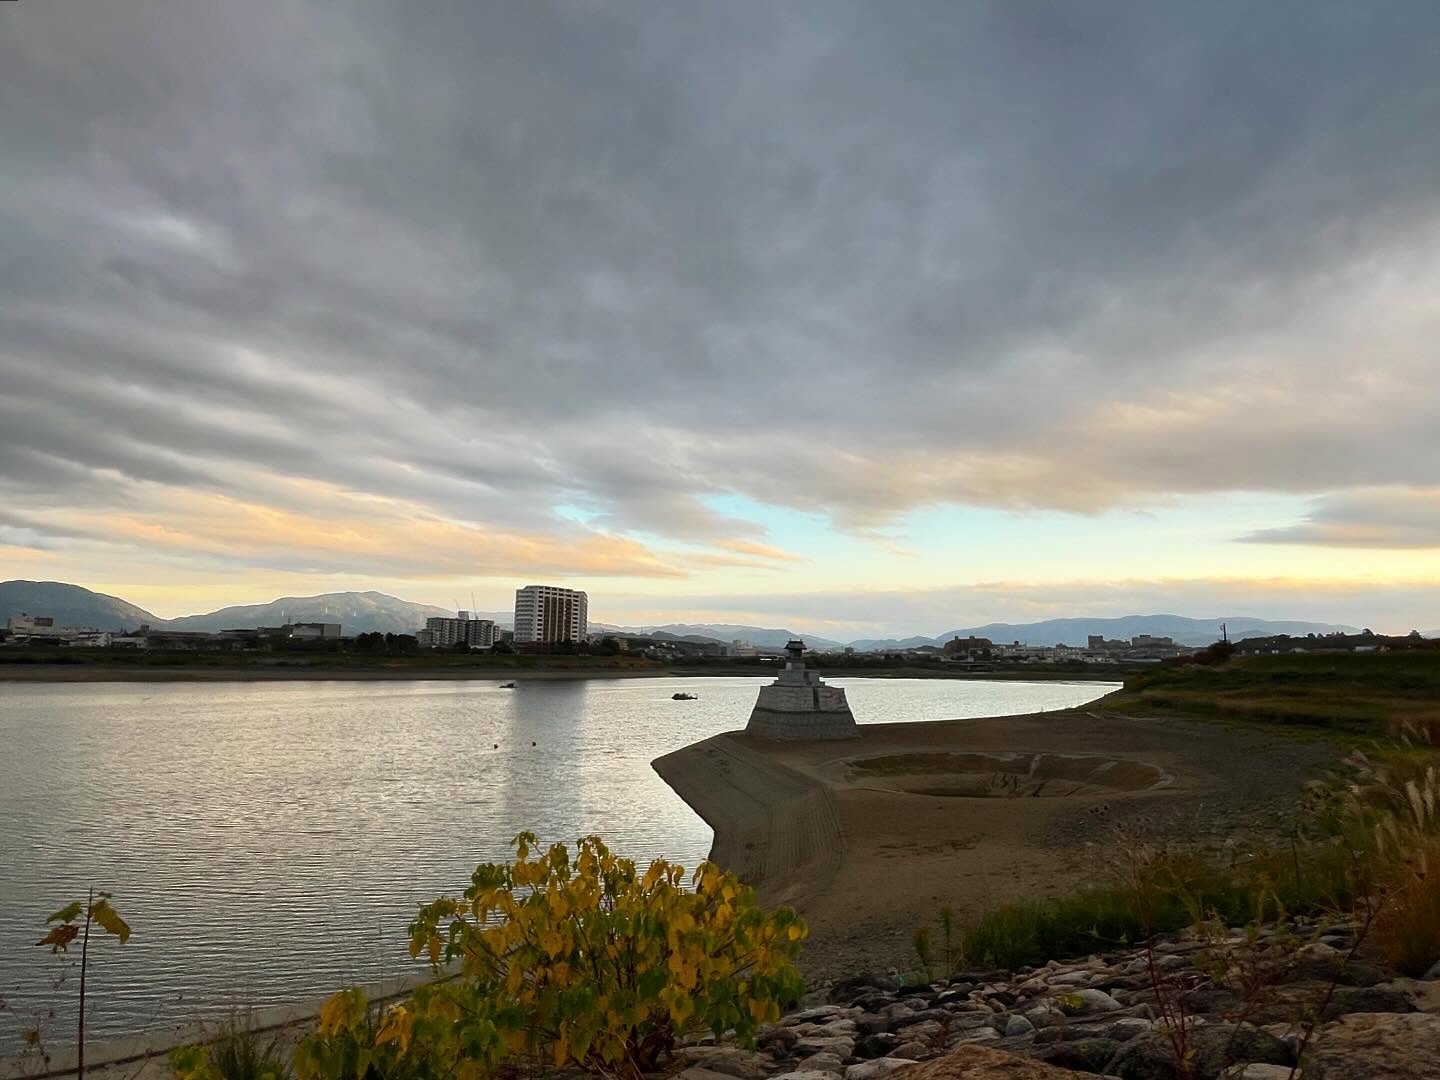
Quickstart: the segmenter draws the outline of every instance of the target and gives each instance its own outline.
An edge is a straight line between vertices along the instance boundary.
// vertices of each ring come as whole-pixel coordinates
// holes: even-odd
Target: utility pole
[[[1222,622],[1221,626],[1222,632],[1222,640],[1226,643],[1228,643],[1228,628],[1226,623]]]

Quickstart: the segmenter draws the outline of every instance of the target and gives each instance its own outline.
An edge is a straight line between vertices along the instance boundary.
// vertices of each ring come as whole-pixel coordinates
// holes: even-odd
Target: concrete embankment
[[[801,905],[814,892],[826,888],[844,860],[844,842],[830,787],[752,748],[742,734],[727,732],[655,759],[653,768],[716,833],[710,859],[756,886],[764,903]]]

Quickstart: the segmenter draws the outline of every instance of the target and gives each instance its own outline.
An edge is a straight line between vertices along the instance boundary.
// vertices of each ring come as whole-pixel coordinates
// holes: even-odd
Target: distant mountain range
[[[795,638],[802,638],[808,647],[818,649],[842,648],[844,643],[787,629],[765,628],[735,624],[664,624],[645,626],[603,626],[604,631],[706,642],[718,641],[728,644],[735,640],[743,640],[762,648],[771,649],[783,648],[788,641]],[[598,628],[596,623],[591,628]]]
[[[456,613],[438,607],[408,602],[377,592],[344,592],[305,597],[284,597],[267,604],[226,607],[212,612],[167,620],[120,599],[63,582],[0,581],[0,620],[23,611],[37,615],[53,615],[59,625],[94,627],[103,630],[133,630],[142,625],[180,631],[212,631],[280,625],[289,622],[340,622],[346,635],[368,632],[411,633],[424,626],[426,618],[452,616]]]
[[[267,604],[226,607],[213,612],[166,620],[124,600],[65,583],[15,580],[0,583],[0,619],[21,612],[54,616],[61,626],[94,626],[100,629],[134,629],[142,624],[176,630],[208,631],[273,626],[289,622],[340,622],[346,635],[368,632],[410,633],[423,626],[428,617],[453,617],[453,610],[410,602],[377,592],[344,592],[305,597],[284,597]],[[1102,618],[1064,618],[1024,624],[993,623],[951,631],[936,637],[919,636],[896,639],[862,639],[846,643],[789,629],[756,627],[740,624],[671,624],[631,627],[592,622],[592,631],[651,635],[687,640],[730,642],[739,639],[767,649],[781,648],[790,638],[801,637],[811,649],[839,649],[847,644],[860,651],[942,645],[952,637],[980,636],[1002,643],[1017,641],[1030,645],[1085,644],[1089,634],[1128,639],[1140,634],[1171,637],[1179,643],[1200,646],[1218,640],[1222,621],[1233,639],[1287,634],[1356,633],[1358,628],[1337,624],[1235,617],[1203,619],[1163,614]],[[508,627],[512,622],[511,612],[472,612]],[[1440,638],[1440,629],[1427,635]]]
[[[1141,634],[1174,638],[1177,643],[1195,646],[1207,645],[1219,639],[1223,622],[1232,640],[1286,634],[1302,636],[1309,633],[1358,632],[1357,628],[1340,624],[1233,617],[1198,619],[1169,614],[1102,618],[1064,618],[1024,624],[994,623],[951,631],[935,638],[865,639],[849,643],[857,650],[907,648],[929,645],[942,645],[953,637],[978,636],[1000,643],[1020,642],[1025,645],[1050,646],[1060,644],[1085,645],[1089,635],[1102,635],[1108,639],[1129,639]]]
[[[455,613],[444,608],[408,602],[377,591],[333,593],[307,597],[284,597],[266,604],[225,607],[213,612],[174,619],[165,624],[168,629],[187,631],[212,631],[282,625],[297,622],[323,622],[340,623],[345,634],[368,632],[412,633],[423,626],[428,617],[453,617]]]
[[[0,583],[0,620],[22,612],[53,616],[58,625],[92,627],[104,630],[133,629],[143,624],[164,625],[165,621],[145,610],[118,598],[66,583],[11,580]]]

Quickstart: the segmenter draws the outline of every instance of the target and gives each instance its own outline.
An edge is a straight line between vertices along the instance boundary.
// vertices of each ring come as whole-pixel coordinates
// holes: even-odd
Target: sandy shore
[[[813,933],[803,963],[811,977],[832,977],[869,969],[914,966],[910,940],[916,926],[937,926],[941,907],[950,904],[961,920],[1009,900],[1061,894],[1101,878],[1116,849],[1116,825],[1168,842],[1216,846],[1228,836],[1281,826],[1301,783],[1334,759],[1328,747],[1195,722],[1123,717],[1091,707],[1062,712],[913,724],[862,725],[859,740],[785,745],[755,741],[740,733],[722,734],[656,760],[655,769],[716,831],[712,858],[756,885],[764,903],[792,903],[806,915]]]

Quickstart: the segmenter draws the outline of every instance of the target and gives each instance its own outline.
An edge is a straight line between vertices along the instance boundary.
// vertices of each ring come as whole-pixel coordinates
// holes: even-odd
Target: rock
[[[1228,1071],[1224,1074],[1225,1080],[1292,1080],[1293,1069],[1289,1066],[1252,1062],[1235,1069]]]
[[[725,1074],[713,1071],[700,1066],[690,1066],[677,1074],[676,1080],[732,1080]]]
[[[898,1070],[918,1063],[903,1059],[886,1057],[863,1062],[846,1068],[844,1075],[844,1080],[876,1080]]]
[[[806,1058],[797,1064],[797,1071],[821,1072],[832,1073],[838,1075],[843,1072],[842,1058],[832,1053],[821,1053]]]
[[[880,1009],[878,1015],[887,1019],[893,1019],[910,1016],[919,1011],[910,1002],[897,1001]]]
[[[1348,1014],[1357,1013],[1410,1013],[1416,1010],[1409,997],[1401,991],[1376,987],[1341,987],[1336,988],[1322,1015],[1323,1020],[1333,1020]]]
[[[853,1038],[857,1035],[857,1025],[854,1020],[846,1018],[838,1018],[825,1023],[808,1023],[795,1025],[796,1033],[803,1037],[824,1037],[843,1036]]]
[[[675,1055],[682,1060],[704,1070],[740,1080],[764,1080],[770,1073],[773,1064],[760,1054],[735,1047],[715,1046],[694,1046],[680,1048]]]
[[[1024,1015],[1037,1029],[1066,1023],[1067,1019],[1065,1013],[1051,1005],[1047,1004],[1026,1011]]]
[[[855,999],[852,1003],[852,1008],[859,1009],[866,1013],[877,1013],[887,1006],[896,1002],[893,994],[881,992],[872,992]]]
[[[1209,1023],[1192,1027],[1187,1032],[1187,1051],[1194,1051],[1196,1080],[1216,1080],[1228,1066],[1253,1062],[1285,1065],[1293,1064],[1292,1051],[1284,1042],[1254,1026],[1225,1023]],[[1176,1057],[1168,1032],[1158,1029],[1120,1045],[1120,1050],[1105,1067],[1105,1071],[1129,1080],[1174,1080],[1176,1073]]]
[[[902,1044],[894,1049],[887,1056],[915,1061],[919,1061],[932,1055],[932,1047],[927,1043],[916,1041],[911,1041]]]
[[[973,986],[978,986],[1012,981],[1012,974],[1007,971],[995,969],[981,970],[957,972],[951,976],[951,986],[961,983],[969,983]]]
[[[856,1040],[847,1036],[809,1036],[798,1039],[793,1048],[793,1052],[801,1058],[821,1053],[832,1053],[842,1058],[851,1054]]]
[[[882,1015],[867,1015],[861,1017],[857,1022],[857,1036],[862,1038],[880,1033],[888,1033],[892,1024],[892,1020]]]
[[[1117,1020],[1106,1029],[1105,1036],[1118,1042],[1123,1042],[1140,1035],[1146,1034],[1153,1029],[1153,1020],[1141,1017],[1128,1017]]]
[[[1099,990],[1086,988],[1065,993],[1055,998],[1056,1005],[1068,1015],[1081,1015],[1118,1010],[1122,1008],[1121,1004],[1108,994]]]
[[[822,1024],[842,1020],[853,1020],[856,1014],[855,1008],[836,1005],[822,1005],[787,1015],[781,1022],[787,1025],[794,1026],[806,1024]]]
[[[772,1080],[837,1080],[842,1075],[838,1072],[797,1070],[776,1075]],[[686,1077],[689,1073],[682,1073],[681,1078]]]
[[[1002,1034],[1007,1037],[1016,1037],[1034,1033],[1036,1029],[1033,1023],[1022,1015],[1011,1015],[1006,1020]]]
[[[907,1069],[900,1080],[1076,1080],[1071,1072],[1031,1059],[989,1047],[969,1045],[960,1047],[946,1055]],[[853,1077],[847,1072],[845,1080],[870,1080],[865,1077]]]
[[[927,984],[918,984],[910,986],[901,986],[896,993],[898,997],[907,999],[914,998],[921,998],[932,1001],[940,993],[934,987]]]
[[[899,979],[892,975],[876,973],[868,973],[834,983],[828,992],[829,1000],[837,1004],[847,1004],[857,998],[871,994],[876,991],[895,992],[900,988]]]
[[[1440,1016],[1418,1013],[1402,1014],[1401,1013],[1351,1014],[1319,1031],[1307,1056],[1304,1080],[1397,1080],[1435,1075],[1436,1063],[1440,1061]]]
[[[1092,1037],[1053,1043],[1036,1053],[1037,1058],[1050,1064],[1076,1071],[1101,1074],[1120,1048],[1120,1043],[1109,1039]]]
[[[920,1042],[928,1045],[943,1034],[945,1027],[940,1021],[930,1020],[919,1023],[906,1025],[896,1029],[895,1034],[904,1042]]]
[[[772,1026],[761,1031],[757,1036],[757,1044],[762,1047],[770,1049],[781,1056],[788,1054],[799,1040],[801,1035],[793,1028],[789,1027]]]
[[[1388,980],[1392,975],[1377,965],[1352,959],[1347,962],[1343,953],[1316,943],[1297,951],[1295,960],[1288,974],[1288,979],[1292,981],[1334,981],[1346,986],[1369,987]]]
[[[886,1030],[860,1038],[856,1043],[853,1052],[855,1056],[866,1059],[884,1057],[900,1043],[898,1037]]]
[[[1422,977],[1425,980],[1440,980],[1440,961],[1438,961],[1428,969]]]

